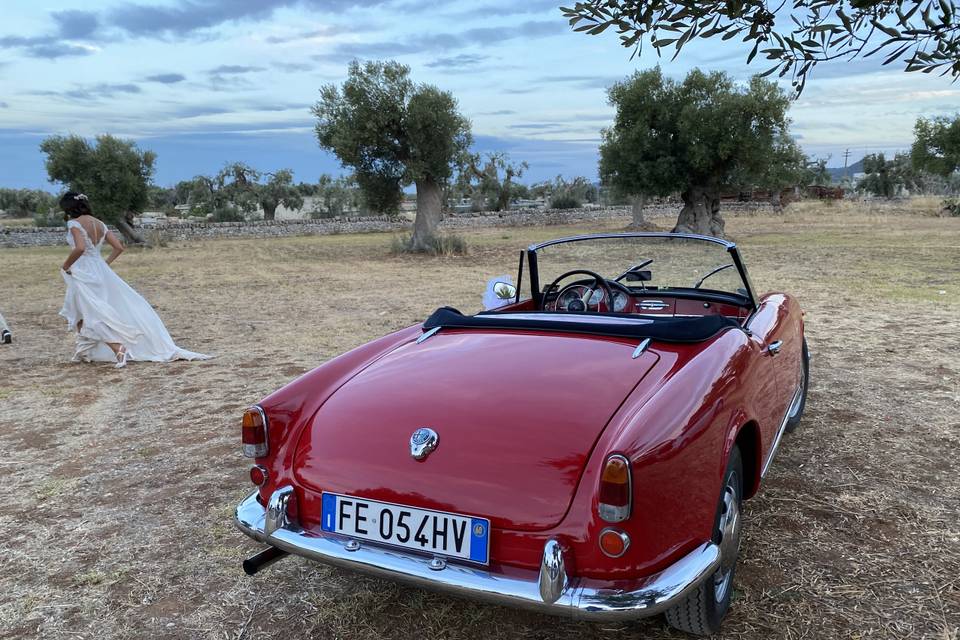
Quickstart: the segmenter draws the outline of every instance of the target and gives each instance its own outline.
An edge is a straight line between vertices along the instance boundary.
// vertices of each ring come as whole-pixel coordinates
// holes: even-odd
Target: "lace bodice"
[[[100,221],[96,221],[101,228],[101,234],[98,243],[94,243],[81,223],[75,220],[69,220],[67,223],[67,242],[71,248],[76,248],[73,235],[68,229],[75,228],[79,229],[85,243],[84,250],[84,255],[102,258],[100,250],[106,236],[107,229],[105,224]]]

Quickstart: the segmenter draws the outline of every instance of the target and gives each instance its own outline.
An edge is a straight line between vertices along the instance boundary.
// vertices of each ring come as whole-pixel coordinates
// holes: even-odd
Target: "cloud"
[[[141,94],[141,89],[138,85],[130,83],[99,83],[91,85],[78,85],[72,89],[61,91],[39,91],[31,92],[31,95],[45,96],[69,100],[91,102],[97,101],[103,98],[111,98],[123,95]]]
[[[434,68],[457,69],[462,69],[467,67],[474,66],[488,59],[489,56],[477,54],[461,54],[451,57],[443,57],[426,64],[427,67]]]
[[[61,57],[80,56],[90,55],[94,50],[88,46],[83,46],[61,41],[58,36],[39,36],[33,37],[11,36],[0,37],[0,49],[20,48],[29,57],[44,59],[56,59]]]
[[[296,63],[274,62],[270,64],[275,68],[285,72],[303,72],[312,70],[314,66],[308,63]]]
[[[176,84],[186,80],[186,76],[179,73],[162,73],[145,77],[145,81],[163,84]]]
[[[557,123],[521,123],[517,124],[508,125],[508,128],[513,129],[544,130],[542,129],[554,129],[563,126]]]
[[[523,2],[509,2],[497,4],[488,4],[475,7],[470,9],[458,10],[448,15],[462,19],[471,18],[478,18],[499,17],[524,14],[544,13],[554,9],[558,16],[560,3],[555,0],[527,0]]]
[[[266,69],[262,67],[241,65],[222,65],[208,71],[212,75],[237,75],[265,71]]]
[[[183,0],[170,6],[162,6],[139,4],[126,4],[109,12],[108,17],[109,22],[132,36],[155,37],[182,37],[192,35],[194,32],[215,27],[228,22],[257,21],[270,18],[276,10],[300,5],[320,11],[334,13],[356,7],[369,7],[386,4],[386,0]]]
[[[484,112],[477,113],[476,115],[481,116],[490,116],[511,115],[517,113],[515,110],[503,109],[505,110],[500,110]]]
[[[272,44],[284,44],[306,40],[310,40],[319,37],[331,35],[336,32],[332,27],[327,26],[320,28],[288,35],[279,35],[269,36],[265,38],[266,42]]]
[[[96,13],[80,10],[67,10],[53,13],[52,17],[58,28],[58,32],[60,36],[70,39],[86,39],[92,37],[99,27],[99,19]]]
[[[56,29],[54,33],[36,36],[8,36],[0,37],[0,49],[21,49],[28,57],[52,60],[63,57],[87,56],[93,53],[95,49],[76,42],[90,39],[99,27],[99,22],[95,13],[77,10],[70,10],[51,13]]]
[[[568,31],[564,20],[549,21],[527,21],[511,27],[481,27],[470,29],[457,33],[439,33],[418,35],[415,39],[404,42],[389,41],[379,42],[358,42],[342,43],[335,46],[327,53],[314,55],[313,59],[331,61],[348,61],[355,58],[370,59],[387,56],[392,57],[427,52],[436,52],[456,50],[472,46],[489,46],[519,38],[532,39],[551,36]]]
[[[10,104],[4,101],[0,101],[0,109],[8,109]]]
[[[594,88],[601,88],[605,89],[614,83],[623,79],[622,76],[588,75],[556,75],[554,76],[544,76],[535,81],[538,83],[561,83],[572,84],[578,87],[587,89]]]

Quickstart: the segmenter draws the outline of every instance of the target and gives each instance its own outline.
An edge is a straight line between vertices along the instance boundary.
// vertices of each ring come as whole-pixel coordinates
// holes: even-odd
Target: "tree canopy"
[[[290,209],[301,209],[304,203],[302,189],[293,183],[293,172],[287,168],[272,172],[259,171],[242,162],[229,163],[215,176],[200,175],[189,181],[176,186],[177,197],[191,204],[194,209],[203,213],[212,214],[214,219],[220,221],[242,220],[245,215],[262,208],[265,220],[274,220],[277,208],[282,205]]]
[[[960,78],[960,21],[954,0],[796,0],[778,5],[759,0],[587,0],[561,9],[575,29],[593,36],[612,28],[619,33],[622,45],[638,52],[647,38],[658,54],[672,51],[674,59],[685,46],[697,38],[728,40],[735,38],[753,45],[747,59],[748,65],[760,53],[773,65],[763,75],[777,73],[781,77],[789,75],[797,92],[802,91],[808,74],[817,63],[837,59],[849,60],[880,54],[885,65],[902,59],[906,71],[938,72]]]
[[[937,175],[947,177],[960,169],[960,113],[951,118],[943,117],[929,119],[919,118],[914,126],[915,140],[911,149],[911,158],[914,166],[918,169]]]
[[[775,83],[756,77],[745,87],[737,85],[728,75],[719,72],[707,73],[694,69],[681,83],[664,77],[660,68],[636,73],[608,90],[609,103],[617,109],[613,125],[603,131],[600,152],[600,172],[603,182],[630,196],[664,196],[680,192],[684,202],[675,230],[723,236],[723,223],[719,209],[720,189],[750,185],[773,187],[789,183],[783,175],[793,170],[800,157],[788,132],[787,110],[790,100]]]
[[[457,191],[472,199],[475,211],[484,209],[498,211],[508,210],[511,202],[517,195],[519,186],[513,180],[522,177],[528,166],[527,162],[513,163],[505,152],[486,153],[483,160],[480,154],[469,154],[464,157],[458,171]]]
[[[472,141],[469,121],[459,113],[456,100],[451,94],[432,86],[413,82],[409,67],[392,61],[363,63],[353,60],[348,69],[348,76],[342,87],[332,84],[322,86],[320,99],[312,109],[317,119],[316,133],[320,146],[333,152],[345,167],[351,167],[369,205],[387,213],[396,211],[402,198],[402,187],[415,183],[417,191],[417,210],[412,245],[415,250],[423,250],[434,234],[441,215],[442,187],[452,176],[454,168],[467,151]]]
[[[133,141],[124,140],[108,135],[97,136],[94,144],[79,136],[51,136],[41,143],[40,148],[47,156],[46,167],[50,181],[60,183],[70,189],[84,193],[89,196],[91,207],[97,216],[115,225],[129,242],[143,242],[142,238],[133,226],[134,215],[143,211],[148,202],[149,185],[154,169],[155,154],[151,151],[141,151]]]

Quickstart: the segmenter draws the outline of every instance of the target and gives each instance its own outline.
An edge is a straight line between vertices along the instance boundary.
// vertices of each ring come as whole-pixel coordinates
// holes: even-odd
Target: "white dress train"
[[[208,359],[212,356],[191,352],[177,347],[161,320],[149,303],[112,270],[101,255],[101,246],[108,230],[102,221],[103,233],[98,243],[94,244],[82,225],[74,219],[67,222],[67,239],[72,249],[76,246],[70,228],[78,228],[84,240],[84,252],[71,267],[71,274],[62,273],[66,286],[65,300],[60,315],[66,318],[70,329],[75,330],[81,322],[74,360],[115,362],[117,358],[107,343],[119,343],[126,347],[129,361],[145,361],[166,362],[180,359],[193,360]]]

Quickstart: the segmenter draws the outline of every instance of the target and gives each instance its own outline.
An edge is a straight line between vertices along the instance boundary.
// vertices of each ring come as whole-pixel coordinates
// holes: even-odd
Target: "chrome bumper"
[[[636,580],[620,581],[607,586],[597,586],[596,581],[578,579],[567,574],[564,547],[553,538],[546,543],[540,572],[501,566],[491,569],[448,563],[442,559],[424,557],[388,547],[369,544],[326,532],[307,531],[287,517],[287,504],[293,495],[290,486],[275,491],[266,510],[256,499],[256,493],[249,496],[236,508],[235,523],[242,532],[254,539],[308,559],[462,597],[581,619],[604,620],[626,620],[655,615],[676,604],[716,571],[720,563],[720,550],[714,543],[704,543],[658,574]]]

